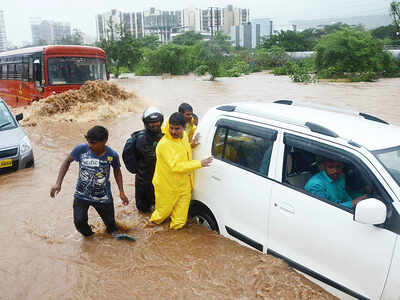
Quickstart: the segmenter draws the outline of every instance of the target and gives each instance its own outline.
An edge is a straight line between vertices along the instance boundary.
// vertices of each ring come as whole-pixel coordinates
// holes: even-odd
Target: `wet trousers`
[[[150,210],[151,206],[155,204],[155,200],[154,189],[152,182],[145,182],[141,180],[140,180],[135,179],[135,195],[136,205],[137,209],[141,212],[150,212]]]
[[[108,232],[111,233],[117,230],[114,214],[114,207],[113,203],[96,203],[83,200],[76,198],[75,197],[73,205],[73,209],[74,223],[76,228],[82,235],[87,236],[93,235],[94,233],[88,224],[88,212],[89,206],[94,207],[97,212],[100,216],[106,226]]]
[[[191,196],[191,191],[171,193],[163,193],[156,188],[155,189],[155,210],[151,216],[150,221],[157,224],[161,224],[166,218],[171,217],[170,229],[179,229],[186,225],[187,219]]]

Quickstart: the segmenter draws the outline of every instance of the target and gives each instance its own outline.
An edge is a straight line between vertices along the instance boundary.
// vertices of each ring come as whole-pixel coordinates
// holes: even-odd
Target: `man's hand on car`
[[[205,159],[204,158],[201,162],[202,167],[208,167],[211,163],[213,161],[213,157],[212,156]]]

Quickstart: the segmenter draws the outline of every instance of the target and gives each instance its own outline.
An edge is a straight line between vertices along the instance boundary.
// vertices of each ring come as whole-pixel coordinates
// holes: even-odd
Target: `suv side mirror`
[[[357,204],[355,209],[354,220],[357,222],[365,224],[374,225],[382,224],[386,221],[387,213],[387,209],[385,204],[381,201],[377,199],[373,198],[369,198],[361,201]]]
[[[20,113],[15,116],[15,117],[18,122],[22,120],[23,118],[23,113]]]

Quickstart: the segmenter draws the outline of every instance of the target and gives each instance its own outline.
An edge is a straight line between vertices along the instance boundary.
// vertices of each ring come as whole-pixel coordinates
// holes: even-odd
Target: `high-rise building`
[[[249,9],[235,8],[231,5],[228,5],[224,10],[224,33],[230,35],[232,26],[240,26],[240,25],[248,23],[250,20],[250,14]]]
[[[158,35],[161,42],[166,43],[172,39],[173,35],[185,31],[192,31],[199,32],[205,35],[214,35],[218,31],[223,31],[229,35],[232,26],[238,26],[249,22],[249,9],[234,8],[231,4],[227,8],[211,7],[204,9],[197,8],[174,11],[164,11],[152,7],[144,12],[124,13],[115,10],[102,14],[96,16],[97,40],[118,39],[120,31],[129,32],[132,36],[137,38],[152,34]]]
[[[33,45],[37,45],[54,44],[60,43],[63,39],[71,37],[71,25],[68,23],[57,22],[46,20],[42,20],[39,18],[31,18],[31,25],[32,41]]]
[[[213,35],[218,31],[222,31],[226,34],[230,35],[231,27],[234,26],[238,26],[249,22],[249,10],[247,9],[236,8],[229,4],[226,8],[213,7],[209,7],[205,9],[183,9],[183,24],[185,31],[192,30],[197,32],[201,32],[206,34]]]
[[[102,14],[96,16],[97,40],[99,41],[103,40],[118,39],[120,38],[120,33],[130,33],[134,38],[139,38],[150,34],[154,34],[159,36],[161,42],[166,43],[171,39],[171,33],[178,31],[183,29],[183,15],[182,11],[162,11],[155,8],[151,8],[148,10],[143,12],[123,13],[115,10]]]
[[[222,8],[216,7],[208,7],[210,8],[204,9],[202,11],[201,17],[202,15],[201,24],[201,30],[205,33],[209,33],[213,36],[218,31],[224,30],[223,29],[224,25],[224,11]]]
[[[184,15],[183,11],[164,11],[158,10],[154,8],[150,8],[150,9],[144,12],[144,26],[145,34],[153,34],[158,35],[162,43],[168,43],[171,39],[172,33],[180,32],[184,30]]]
[[[143,12],[134,12],[132,13],[123,13],[122,16],[122,22],[124,31],[130,34],[135,38],[139,38],[144,36],[144,19]]]
[[[122,21],[122,13],[119,11],[114,9],[110,11],[96,16],[96,23],[97,39],[98,41],[105,40],[110,40],[119,39]]]
[[[260,19],[255,19],[248,23],[237,26],[232,26],[231,31],[231,39],[233,46],[237,47],[250,48],[255,48],[261,43],[263,38],[268,38],[272,35],[273,29],[273,23],[271,19],[265,18]]]
[[[7,49],[7,40],[5,23],[4,18],[4,14],[2,10],[0,10],[0,52],[8,50]]]

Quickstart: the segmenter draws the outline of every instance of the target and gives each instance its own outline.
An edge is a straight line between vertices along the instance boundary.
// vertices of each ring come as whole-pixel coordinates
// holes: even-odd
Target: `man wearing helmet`
[[[152,182],[156,163],[156,157],[155,150],[159,141],[163,135],[161,131],[161,126],[163,122],[163,114],[156,107],[149,107],[144,111],[142,119],[145,127],[145,129],[132,134],[130,139],[127,142],[124,149],[123,158],[126,166],[131,173],[136,173],[135,182],[135,196],[137,209],[141,212],[150,212],[151,206],[155,204],[154,189]]]

